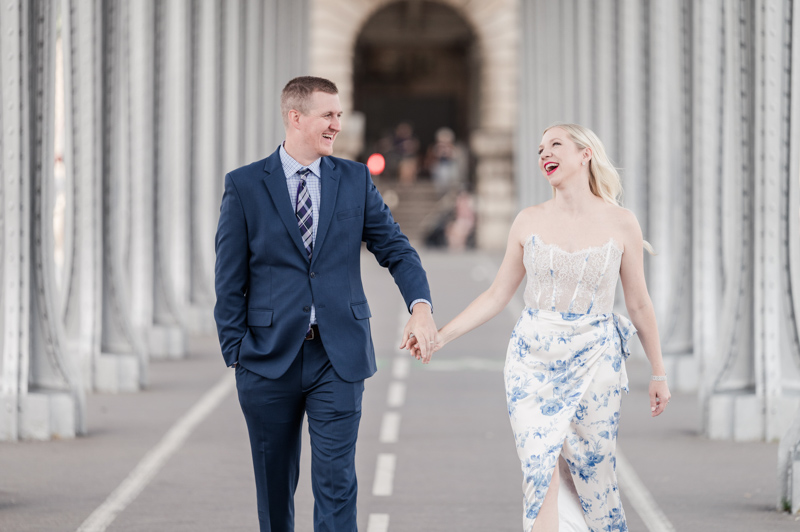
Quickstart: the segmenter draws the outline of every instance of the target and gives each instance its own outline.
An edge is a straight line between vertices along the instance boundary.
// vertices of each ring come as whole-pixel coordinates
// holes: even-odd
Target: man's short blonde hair
[[[285,126],[288,126],[288,112],[294,109],[304,115],[309,112],[310,99],[313,93],[318,91],[329,94],[338,94],[338,87],[331,81],[323,78],[310,76],[301,76],[293,79],[288,82],[284,88],[281,95],[281,114]]]

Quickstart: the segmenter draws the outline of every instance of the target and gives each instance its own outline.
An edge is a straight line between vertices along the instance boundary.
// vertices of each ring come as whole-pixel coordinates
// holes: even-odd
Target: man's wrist
[[[425,309],[432,314],[432,306],[430,302],[424,299],[419,299],[412,302],[410,307],[412,315],[418,308]],[[420,302],[426,305],[423,307],[419,307]]]

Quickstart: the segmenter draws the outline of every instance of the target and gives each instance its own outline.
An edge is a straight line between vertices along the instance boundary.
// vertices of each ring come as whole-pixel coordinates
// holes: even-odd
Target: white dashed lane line
[[[396,381],[391,383],[388,390],[387,403],[390,408],[398,408],[404,405],[406,394],[406,383]]]
[[[368,523],[367,528],[367,532],[388,532],[389,520],[389,514],[370,514]]]
[[[401,380],[407,378],[410,368],[410,354],[403,358],[403,355],[399,355],[393,362],[392,370],[392,374],[395,379]]]
[[[381,443],[397,443],[399,436],[399,432],[401,416],[396,412],[386,412],[383,417],[379,439]]]
[[[400,413],[393,409],[400,409],[405,403],[407,386],[404,381],[409,375],[411,363],[408,351],[397,348],[392,363],[392,381],[389,385],[387,395],[387,406],[389,410],[384,413],[380,429],[379,440],[380,444],[394,444],[398,442],[401,417]],[[395,471],[397,464],[397,458],[395,454],[389,453],[380,453],[377,458],[372,495],[380,497],[392,496]],[[371,513],[368,519],[367,532],[388,532],[390,515],[385,513]],[[408,317],[407,309],[403,308],[398,315],[398,334],[396,346],[401,344],[404,330]]]
[[[393,483],[396,465],[396,455],[389,453],[382,453],[378,455],[375,478],[373,486],[373,495],[378,496],[391,496],[393,492]]]

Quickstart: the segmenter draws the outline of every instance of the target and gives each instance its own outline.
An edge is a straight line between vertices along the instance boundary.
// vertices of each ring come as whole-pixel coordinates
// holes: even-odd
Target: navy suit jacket
[[[360,268],[361,241],[365,242],[380,264],[389,269],[408,307],[416,298],[431,301],[429,286],[418,255],[399,228],[377,190],[365,165],[334,157],[323,157],[320,164],[321,194],[317,235],[310,262],[303,244],[278,151],[266,158],[226,174],[216,241],[215,283],[217,300],[214,313],[223,357],[227,365],[238,363],[250,371],[274,380],[284,374],[300,351],[308,326],[313,301],[321,338],[335,371],[345,381],[355,381],[367,378],[377,370],[369,322],[371,314],[362,284]]]

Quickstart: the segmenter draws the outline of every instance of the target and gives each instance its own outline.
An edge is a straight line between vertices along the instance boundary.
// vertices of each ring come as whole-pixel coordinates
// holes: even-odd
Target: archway
[[[470,69],[472,74],[469,84],[468,112],[463,115],[466,123],[460,126],[468,129],[466,138],[474,157],[474,186],[476,194],[478,215],[477,238],[479,247],[490,248],[503,247],[516,208],[512,178],[513,133],[516,126],[518,73],[519,6],[517,0],[496,0],[492,2],[466,2],[462,0],[362,0],[356,3],[349,0],[311,0],[309,63],[311,73],[337,82],[345,115],[345,128],[337,141],[336,155],[356,159],[364,148],[364,128],[360,126],[359,113],[350,113],[355,109],[356,57],[362,33],[369,34],[368,22],[374,14],[380,18],[383,8],[432,13],[451,21],[456,17],[470,29],[472,36],[470,55],[480,66]]]
[[[478,106],[476,85],[479,63],[477,55],[476,36],[466,20],[452,8],[436,2],[401,2],[391,3],[376,12],[364,23],[355,45],[353,83],[353,108],[365,115],[364,141],[368,152],[379,141],[392,133],[398,124],[407,123],[412,126],[422,152],[433,143],[436,130],[444,126],[454,131],[457,139],[468,141],[470,132],[477,128]]]
[[[451,7],[432,1],[398,1],[379,8],[363,25],[355,43],[353,83],[353,106],[364,118],[362,161],[369,153],[378,152],[386,157],[385,179],[378,180],[379,187],[404,233],[413,241],[459,249],[474,244],[474,212],[469,194],[463,197],[461,210],[464,230],[456,237],[450,230],[457,195],[471,184],[469,147],[469,134],[476,126],[476,101],[474,88],[479,62],[476,51],[476,38],[470,25]]]

